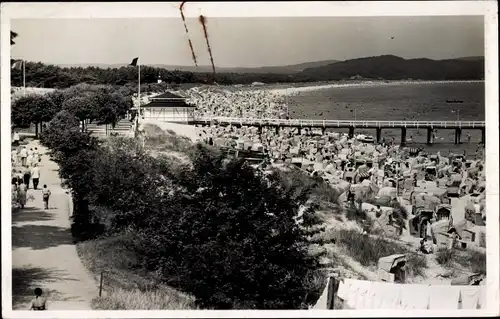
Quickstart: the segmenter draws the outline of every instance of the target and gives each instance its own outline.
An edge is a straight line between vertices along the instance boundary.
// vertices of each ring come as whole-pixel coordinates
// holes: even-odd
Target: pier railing
[[[331,128],[335,127],[376,128],[449,128],[476,128],[480,129],[485,127],[485,121],[390,121],[368,120],[325,120],[303,119],[287,119],[257,118],[214,117],[194,117],[194,123],[199,124],[208,124],[213,123],[239,125],[258,126],[277,126],[300,127],[326,127]]]

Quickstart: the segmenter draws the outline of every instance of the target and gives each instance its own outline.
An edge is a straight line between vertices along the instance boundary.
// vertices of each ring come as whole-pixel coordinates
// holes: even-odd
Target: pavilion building
[[[141,106],[142,119],[147,120],[152,120],[166,122],[173,122],[187,124],[194,119],[194,114],[195,106],[186,102],[186,98],[169,92],[162,93],[163,94],[149,98],[150,102],[147,104]]]

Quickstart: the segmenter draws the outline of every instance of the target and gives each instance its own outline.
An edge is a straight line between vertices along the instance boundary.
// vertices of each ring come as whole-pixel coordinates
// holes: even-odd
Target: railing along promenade
[[[283,119],[261,118],[245,118],[223,117],[194,117],[189,124],[204,125],[208,125],[213,124],[238,126],[275,127],[278,131],[280,127],[287,127],[306,128],[320,128],[324,130],[328,128],[349,128],[349,136],[354,136],[354,128],[371,128],[376,129],[377,141],[380,141],[381,131],[383,129],[397,128],[402,130],[402,136],[401,140],[404,145],[406,138],[406,129],[415,128],[427,129],[427,143],[432,144],[432,133],[434,129],[455,129],[455,143],[460,143],[462,129],[478,129],[482,131],[482,141],[484,144],[485,136],[485,121],[416,121],[372,120],[325,120],[303,119]]]

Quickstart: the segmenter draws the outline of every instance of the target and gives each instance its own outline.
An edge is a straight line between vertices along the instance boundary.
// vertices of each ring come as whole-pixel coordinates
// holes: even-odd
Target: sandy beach
[[[307,92],[328,89],[334,88],[357,87],[362,87],[385,86],[395,85],[420,84],[424,85],[427,84],[442,84],[465,83],[481,83],[485,81],[479,81],[471,80],[469,81],[390,81],[386,82],[380,81],[352,82],[354,83],[336,83],[295,87],[272,89],[262,89],[276,94],[285,95],[293,95],[298,94],[302,92]]]

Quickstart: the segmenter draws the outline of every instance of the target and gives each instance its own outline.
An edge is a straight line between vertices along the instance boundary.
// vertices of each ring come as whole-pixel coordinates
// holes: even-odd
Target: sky
[[[389,54],[407,58],[420,58],[441,59],[484,55],[484,25],[482,16],[445,16],[421,17],[296,17],[258,18],[208,18],[206,25],[215,65],[221,67],[252,67],[285,65],[324,60],[340,60]],[[140,57],[140,64],[160,64],[186,66],[194,66],[183,21],[179,18],[108,19],[19,19],[11,21],[11,29],[19,34],[11,51],[12,58],[55,64],[127,64],[135,57]],[[196,18],[186,19],[188,31],[199,65],[211,65],[202,26]]]

